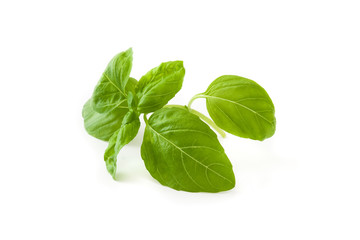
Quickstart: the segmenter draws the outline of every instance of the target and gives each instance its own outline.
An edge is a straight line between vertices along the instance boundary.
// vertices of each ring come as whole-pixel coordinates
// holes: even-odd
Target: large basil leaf
[[[87,132],[92,136],[105,141],[108,141],[110,137],[114,134],[114,132],[120,128],[123,119],[125,115],[128,111],[128,105],[127,101],[124,101],[118,106],[112,110],[104,113],[99,113],[94,110],[92,104],[92,98],[87,101],[82,110],[82,114],[84,121],[84,125]],[[130,77],[126,87],[126,91],[134,91],[137,81]]]
[[[105,152],[104,157],[107,169],[114,179],[116,178],[117,162],[117,156],[121,149],[123,147],[136,137],[140,126],[140,122],[137,114],[133,111],[129,111],[125,116],[122,122],[121,126],[110,138],[108,147]]]
[[[276,120],[274,115],[275,111],[273,103],[266,91],[262,87],[252,80],[237,76],[230,75],[226,75],[218,78],[210,84],[206,92],[200,95],[200,97],[205,97],[208,112],[215,123],[221,128],[228,132],[237,136],[257,140],[263,140],[272,136],[275,131]]]
[[[157,67],[151,70],[142,77],[139,81],[137,88],[137,95],[139,99],[138,110],[141,113],[147,113],[152,112],[164,106],[170,99],[174,97],[177,92],[181,89],[185,72],[182,61],[172,61],[170,62],[166,62],[161,64]]]
[[[127,84],[132,66],[132,50],[131,48],[126,51],[120,53],[115,56],[109,63],[97,85],[93,93],[93,106],[96,111],[100,113],[110,111],[115,108],[121,105],[125,101],[126,103],[126,97],[127,95],[125,87]]]
[[[185,110],[177,108],[163,108],[152,114],[146,125],[143,142],[141,148],[141,155],[144,161],[146,167],[150,174],[162,184],[177,190],[181,190],[193,192],[216,192],[228,190],[234,187],[235,183],[235,179],[231,164],[217,138],[216,134],[203,122],[195,115]]]

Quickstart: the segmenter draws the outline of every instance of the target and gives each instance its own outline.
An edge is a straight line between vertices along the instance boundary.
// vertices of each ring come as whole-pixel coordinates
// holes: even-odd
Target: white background
[[[0,239],[360,239],[360,198],[359,193],[360,173],[359,135],[360,23],[358,1],[322,1],[318,0],[288,1],[182,1],[0,1],[0,136],[1,140],[0,163]],[[143,131],[143,126],[135,140],[121,151],[118,160],[120,180],[115,182],[106,171],[102,156],[107,144],[88,135],[83,127],[81,111],[109,60],[117,53],[133,46],[134,54],[132,76],[138,79],[149,70],[164,61],[183,60],[186,72],[183,88],[170,103],[186,104],[192,96],[205,90],[212,80],[224,74],[235,74],[255,80],[267,90],[276,107],[277,131],[272,138],[261,142],[242,139],[228,135],[226,139],[220,140],[233,164],[237,182],[234,190],[216,194],[179,192],[161,185],[152,178],[145,168],[139,152]],[[204,112],[204,100],[197,100],[192,107]]]

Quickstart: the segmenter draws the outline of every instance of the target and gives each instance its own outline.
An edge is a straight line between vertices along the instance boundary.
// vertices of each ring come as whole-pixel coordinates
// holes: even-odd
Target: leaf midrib
[[[270,124],[272,125],[274,124],[262,115],[260,114],[256,111],[250,108],[245,106],[245,105],[239,103],[225,98],[218,97],[207,95],[203,94],[205,95],[201,95],[206,98],[211,98],[218,99],[220,100],[229,102],[239,106],[259,116],[264,120]]]
[[[106,75],[108,74],[103,73],[103,74],[112,85],[124,96],[127,97],[127,96],[114,82],[113,83],[111,79],[110,81],[110,78]]]
[[[142,95],[145,95],[156,86],[160,84],[162,82],[166,82],[166,84],[178,83],[178,81],[167,81],[167,79],[172,78],[175,74],[175,76],[182,70],[180,69],[177,70],[170,74],[165,76],[159,77],[159,73],[157,72],[152,76],[146,85],[142,87],[141,91],[140,91]]]
[[[172,145],[182,153],[186,155],[196,162],[197,163],[204,167],[204,168],[209,170],[231,183],[233,183],[233,182],[224,176],[210,168],[199,161],[184,151],[179,147],[171,141],[166,138],[163,136],[150,126],[150,124],[147,124],[151,130],[166,141],[170,143]]]

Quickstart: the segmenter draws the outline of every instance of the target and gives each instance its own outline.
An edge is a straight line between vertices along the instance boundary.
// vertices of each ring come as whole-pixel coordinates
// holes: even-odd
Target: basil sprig
[[[163,185],[178,190],[193,192],[216,192],[230,190],[235,186],[235,179],[231,163],[212,128],[224,137],[224,131],[240,137],[261,141],[272,136],[275,132],[276,123],[274,105],[266,91],[257,83],[249,79],[232,75],[225,75],[218,78],[210,84],[207,90],[194,96],[187,106],[173,105],[166,105],[177,93],[181,89],[185,72],[182,61],[174,61],[162,63],[148,72],[138,81],[130,77],[130,73],[132,65],[132,48],[118,54],[109,63],[96,86],[92,96],[84,105],[82,114],[86,131],[91,135],[101,140],[110,141],[104,155],[106,167],[111,176],[116,180],[117,164],[117,157],[121,149],[135,138],[140,127],[139,117],[142,113],[146,124],[141,151],[141,156],[149,173]],[[191,108],[192,102],[199,98],[205,98],[207,109],[211,119]],[[148,113],[152,113],[148,119]]]

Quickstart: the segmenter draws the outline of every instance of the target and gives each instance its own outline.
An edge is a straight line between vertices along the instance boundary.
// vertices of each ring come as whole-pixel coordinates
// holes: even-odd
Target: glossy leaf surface
[[[181,89],[185,72],[182,61],[173,61],[167,62],[161,64],[157,67],[151,70],[142,77],[139,81],[137,89],[137,95],[139,99],[138,110],[141,113],[147,113],[155,111],[160,108],[167,104],[170,99],[174,97],[177,92]]]
[[[126,113],[128,112],[127,103],[125,102],[120,106],[112,111],[104,113],[99,113],[94,110],[91,105],[92,99],[89,99],[86,103],[83,108],[82,115],[84,119],[84,125],[87,132],[92,136],[105,141],[108,141],[115,131],[119,129],[121,125],[123,119]]]
[[[216,134],[203,122],[195,115],[185,110],[177,108],[163,108],[152,114],[147,123],[141,148],[141,155],[144,161],[146,167],[150,174],[162,184],[177,190],[181,190],[193,192],[216,192],[228,190],[234,187],[235,180],[231,164],[217,138]]]
[[[93,93],[93,107],[98,113],[106,112],[110,111],[119,106],[126,100],[127,93],[125,87],[127,84],[132,66],[132,50],[131,48],[126,51],[120,53],[115,56],[109,63],[101,77]]]
[[[140,126],[140,122],[137,114],[130,110],[125,116],[122,122],[121,126],[110,138],[108,147],[105,151],[104,158],[108,172],[111,174],[114,179],[116,178],[117,162],[117,157],[121,149],[132,140],[134,139],[138,132]]]
[[[270,137],[274,134],[276,122],[275,115],[275,110],[272,101],[267,93],[262,87],[252,80],[237,76],[230,75],[226,75],[218,78],[210,84],[206,92],[199,96],[206,98],[207,109],[212,119],[219,127],[228,132],[237,136],[257,140],[263,140]]]
[[[115,131],[119,129],[121,125],[123,119],[125,115],[128,111],[128,105],[127,101],[123,101],[119,106],[110,111],[103,113],[99,113],[94,110],[92,106],[92,99],[89,99],[84,106],[82,111],[82,115],[84,120],[84,125],[87,132],[92,136],[105,141],[108,141]],[[130,78],[126,87],[127,91],[134,91],[137,82],[134,78]]]

